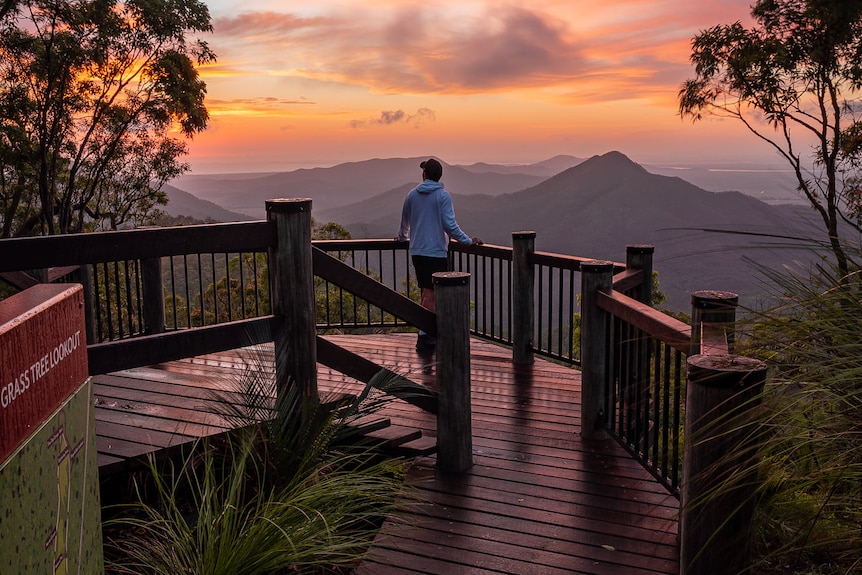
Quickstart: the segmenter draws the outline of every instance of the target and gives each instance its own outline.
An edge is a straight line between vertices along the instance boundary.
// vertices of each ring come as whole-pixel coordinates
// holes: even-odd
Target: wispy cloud
[[[421,108],[414,114],[407,114],[403,110],[391,111],[382,111],[377,117],[365,120],[354,120],[348,123],[351,128],[362,128],[370,126],[388,126],[398,124],[405,124],[419,127],[427,122],[432,122],[436,119],[436,115],[434,111],[428,108]]]
[[[310,105],[316,103],[307,99],[301,97],[297,99],[287,99],[275,97],[260,97],[256,98],[240,98],[227,100],[213,99],[207,99],[207,104],[212,106],[231,105],[241,105],[250,108],[266,109],[269,108],[300,105]]]
[[[289,99],[274,97],[255,97],[251,98],[219,99],[207,98],[207,108],[213,116],[235,115],[240,116],[270,116],[289,115],[299,106],[305,107],[316,103],[305,98]]]
[[[431,44],[437,57],[417,61],[416,66],[429,78],[434,87],[445,90],[454,87],[464,91],[481,91],[533,85],[544,85],[575,77],[584,64],[577,45],[568,35],[566,22],[522,8],[504,7],[499,10],[495,9],[477,19],[467,33],[462,34],[456,29],[446,37],[436,40],[432,33],[421,46]]]
[[[269,41],[304,29],[323,28],[327,26],[328,18],[305,18],[289,13],[270,11],[255,11],[253,12],[246,12],[230,17],[215,18],[213,24],[214,32],[217,36],[226,38],[257,39]]]

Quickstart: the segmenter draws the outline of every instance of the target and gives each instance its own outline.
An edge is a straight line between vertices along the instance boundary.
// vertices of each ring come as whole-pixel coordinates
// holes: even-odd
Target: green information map
[[[58,409],[48,420],[25,441],[0,467],[0,574],[43,575],[100,574],[104,572],[103,562],[98,473],[93,406],[92,384],[89,378]]]

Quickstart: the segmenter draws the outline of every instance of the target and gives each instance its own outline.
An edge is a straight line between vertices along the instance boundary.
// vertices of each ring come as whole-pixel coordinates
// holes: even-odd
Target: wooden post
[[[653,264],[654,246],[650,245],[637,244],[627,246],[627,254],[626,265],[627,269],[635,269],[643,271],[643,282],[629,296],[652,307],[653,303],[653,281],[652,277],[653,273]]]
[[[609,344],[610,334],[610,314],[597,306],[595,302],[597,291],[608,293],[612,290],[614,264],[608,261],[589,261],[581,264],[582,288],[581,311],[581,357],[582,389],[581,436],[590,439],[606,439],[610,437],[605,428],[607,420],[607,385],[609,380],[611,348]]]
[[[732,354],[734,349],[736,309],[738,305],[738,294],[730,292],[713,290],[704,290],[692,292],[692,338],[690,355],[707,354]]]
[[[462,272],[439,272],[433,274],[437,323],[437,367],[439,391],[439,406],[437,418],[438,438],[437,465],[444,472],[462,472],[472,467],[471,380],[470,371],[469,308],[469,290],[470,274]]]
[[[92,273],[90,264],[81,264],[78,268],[72,275],[73,280],[82,285],[85,312],[86,340],[88,344],[100,343],[97,340],[97,330],[95,322],[95,293],[92,280]]]
[[[755,496],[759,404],[768,371],[765,364],[755,359],[730,355],[694,355],[687,359],[688,377],[685,420],[685,439],[681,490],[680,531],[681,575],[737,575],[747,568],[751,524]]]
[[[625,416],[627,424],[626,435],[630,442],[634,443],[644,450],[651,440],[651,423],[649,413],[651,398],[651,337],[642,330],[632,328],[623,345],[624,353],[631,351],[630,367],[622,384],[625,388],[624,395],[629,398]],[[651,307],[653,306],[653,261],[654,247],[650,245],[637,244],[627,246],[626,268],[630,270],[638,270],[642,272],[642,282],[627,295]]]
[[[269,278],[273,312],[281,321],[277,323],[274,336],[276,363],[276,385],[280,393],[289,385],[298,385],[302,391],[306,407],[311,408],[319,404],[317,383],[316,320],[312,260],[312,199],[303,198],[270,200],[266,202],[267,220],[275,223],[277,235],[276,245],[269,249]]]
[[[165,333],[165,326],[164,288],[162,283],[161,258],[149,258],[141,260],[141,273],[142,277],[144,333],[149,334]]]
[[[513,260],[512,285],[512,321],[513,363],[518,364],[530,364],[534,362],[533,349],[534,305],[534,267],[532,259],[535,249],[536,232],[532,231],[512,232]]]

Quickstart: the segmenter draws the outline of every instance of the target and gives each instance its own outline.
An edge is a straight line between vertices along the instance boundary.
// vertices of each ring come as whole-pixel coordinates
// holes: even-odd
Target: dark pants
[[[433,283],[433,274],[437,272],[443,272],[448,271],[448,258],[421,256],[414,256],[412,258],[413,264],[416,272],[418,284],[421,289],[421,305],[432,312],[436,311]]]
[[[414,255],[412,258],[413,265],[415,270],[419,287],[423,289],[433,290],[433,273],[448,271],[448,258],[431,257]]]

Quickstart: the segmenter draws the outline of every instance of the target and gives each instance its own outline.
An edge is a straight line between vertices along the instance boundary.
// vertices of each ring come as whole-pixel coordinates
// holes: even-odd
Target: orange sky
[[[735,121],[710,119],[694,124],[678,117],[676,96],[682,82],[694,74],[688,59],[693,35],[712,25],[748,20],[750,0],[533,0],[525,8],[509,2],[368,0],[258,1],[208,0],[215,32],[206,38],[219,61],[200,70],[207,84],[211,126],[190,144],[192,173],[287,170],[381,157],[436,156],[449,163],[528,163],[563,154],[587,157],[617,149],[640,163],[711,161],[773,160],[776,156]]]

